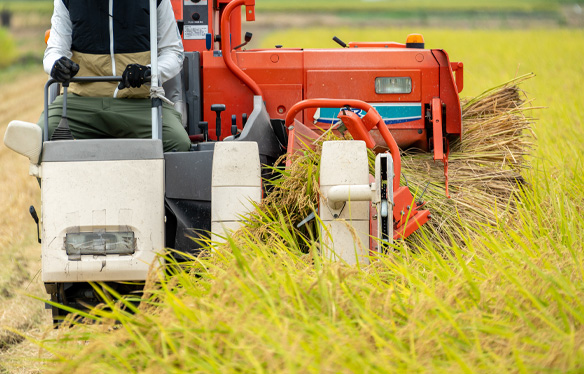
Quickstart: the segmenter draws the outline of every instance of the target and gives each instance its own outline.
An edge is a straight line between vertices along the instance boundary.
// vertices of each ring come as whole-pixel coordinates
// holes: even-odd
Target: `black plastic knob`
[[[207,141],[208,139],[208,122],[204,121],[200,121],[198,126],[202,133],[204,137],[204,140]]]
[[[236,135],[237,133],[237,117],[234,113],[232,116],[231,129],[231,135]]]
[[[223,104],[213,104],[210,109],[216,113],[216,140],[219,141],[221,136],[221,112],[225,111],[227,107]]]

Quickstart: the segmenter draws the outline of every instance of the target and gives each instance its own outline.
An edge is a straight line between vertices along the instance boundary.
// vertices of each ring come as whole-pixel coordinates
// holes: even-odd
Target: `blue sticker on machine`
[[[385,124],[389,125],[393,124],[404,123],[419,120],[422,118],[422,103],[385,103],[383,104],[371,104],[377,110],[384,120]],[[315,112],[314,119],[317,123],[328,124],[332,124],[338,121],[337,117],[341,109],[339,108],[320,108]],[[367,113],[360,109],[354,109],[353,107],[352,111],[362,117]]]

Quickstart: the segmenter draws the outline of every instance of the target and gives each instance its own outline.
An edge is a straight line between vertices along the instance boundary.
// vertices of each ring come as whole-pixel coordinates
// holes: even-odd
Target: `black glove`
[[[122,82],[124,87],[132,87],[137,88],[141,86],[151,74],[151,70],[149,67],[137,64],[129,64],[126,68],[122,75]]]
[[[68,58],[64,56],[55,62],[53,66],[50,74],[52,78],[59,82],[65,82],[69,81],[78,73],[79,69],[79,65]]]

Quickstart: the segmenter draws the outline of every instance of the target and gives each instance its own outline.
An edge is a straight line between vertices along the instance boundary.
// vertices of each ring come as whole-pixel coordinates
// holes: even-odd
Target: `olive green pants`
[[[67,114],[68,124],[75,139],[124,138],[152,138],[151,111],[151,99],[126,99],[83,97],[69,93],[67,99]],[[191,143],[187,134],[182,125],[181,114],[165,103],[163,107],[163,124],[162,128],[163,146],[165,152],[176,151],[188,151]],[[49,107],[49,139],[61,120],[63,97],[59,95]],[[37,124],[44,129],[44,112]]]

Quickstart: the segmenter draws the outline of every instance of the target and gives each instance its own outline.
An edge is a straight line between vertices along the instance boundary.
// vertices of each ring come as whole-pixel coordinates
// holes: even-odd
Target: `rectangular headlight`
[[[377,94],[408,94],[412,92],[412,83],[410,77],[377,77],[375,81],[375,89]]]
[[[75,257],[79,260],[81,255],[107,255],[111,254],[124,255],[128,255],[134,253],[136,248],[136,243],[133,232],[84,232],[80,233],[70,233],[66,234],[65,243],[67,255]]]

